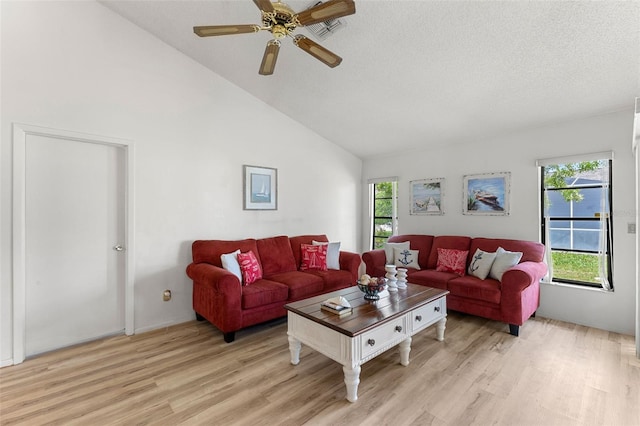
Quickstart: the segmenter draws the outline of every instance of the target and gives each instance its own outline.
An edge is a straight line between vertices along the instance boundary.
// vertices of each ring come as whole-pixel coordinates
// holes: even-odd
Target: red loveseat
[[[354,285],[357,280],[361,258],[359,254],[342,251],[339,254],[339,269],[319,270],[300,270],[301,260],[301,245],[329,241],[325,235],[304,235],[295,237],[279,236],[260,239],[247,239],[234,241],[222,240],[199,240],[192,243],[193,262],[187,268],[186,273],[193,281],[193,307],[198,320],[207,320],[224,333],[224,340],[228,343],[234,340],[235,332],[243,328],[287,315],[283,305],[288,303]],[[242,253],[253,251],[262,269],[263,278],[249,285],[243,285],[236,275],[222,267],[221,255],[233,252],[239,249]]]
[[[547,266],[543,261],[545,250],[544,245],[537,242],[507,239],[474,238],[463,236],[400,235],[390,237],[388,242],[396,243],[409,241],[411,250],[418,250],[417,261],[420,268],[408,268],[408,282],[449,290],[447,297],[447,305],[449,309],[508,323],[511,335],[518,336],[520,327],[539,308],[540,290],[539,282],[547,271]],[[522,252],[522,257],[516,265],[507,269],[499,280],[488,277],[481,279],[468,273],[469,266],[473,261],[477,249],[490,253],[495,253],[499,247],[511,252]],[[463,276],[450,272],[437,271],[439,248],[468,251]],[[372,276],[385,276],[386,257],[383,248],[363,253],[362,258],[366,266],[367,273]]]

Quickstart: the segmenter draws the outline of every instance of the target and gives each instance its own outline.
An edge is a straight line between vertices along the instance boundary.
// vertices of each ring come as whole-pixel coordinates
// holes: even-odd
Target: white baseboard
[[[0,360],[0,368],[14,365],[13,360],[11,357],[10,359],[2,360]]]
[[[158,324],[151,325],[139,328],[135,328],[134,334],[137,334],[155,330],[162,328],[187,322],[195,320],[195,313],[188,316],[176,318],[172,320]]]

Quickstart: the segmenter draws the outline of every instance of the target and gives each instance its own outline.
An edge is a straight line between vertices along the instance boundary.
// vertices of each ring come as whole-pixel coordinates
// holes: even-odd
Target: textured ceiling
[[[356,0],[356,14],[341,19],[347,25],[320,44],[343,57],[342,64],[332,70],[284,39],[273,76],[260,76],[258,71],[265,45],[271,38],[268,32],[218,37],[200,38],[192,33],[193,25],[260,24],[260,12],[251,0],[217,1],[120,1],[102,0],[104,5],[293,119],[361,158],[383,155],[401,149],[424,148],[433,145],[478,141],[517,130],[633,107],[635,96],[640,96],[640,1],[613,2],[609,1],[386,1]],[[311,1],[287,1],[294,10],[301,11],[310,5]],[[310,36],[305,28],[295,31]]]

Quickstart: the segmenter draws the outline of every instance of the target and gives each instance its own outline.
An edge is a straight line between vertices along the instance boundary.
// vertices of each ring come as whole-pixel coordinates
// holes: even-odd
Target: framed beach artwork
[[[463,214],[470,215],[509,215],[510,205],[509,206],[510,192],[510,172],[495,173],[471,175],[463,176]]]
[[[410,181],[410,215],[444,215],[442,200],[444,195],[444,178],[435,178],[433,179],[426,179]]]
[[[277,210],[277,169],[273,168],[243,165],[244,177],[244,199],[243,208],[246,210]]]

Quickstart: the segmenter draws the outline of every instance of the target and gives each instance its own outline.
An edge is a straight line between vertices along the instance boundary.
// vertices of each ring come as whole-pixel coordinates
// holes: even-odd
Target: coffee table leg
[[[344,365],[343,367],[344,377],[344,381],[346,385],[347,395],[347,400],[351,402],[357,401],[357,391],[360,380],[359,379],[361,368],[359,365],[348,366]]]
[[[446,317],[445,317],[441,319],[441,320],[437,322],[436,327],[437,340],[439,341],[443,341],[444,339],[444,333],[446,326]]]
[[[288,336],[290,355],[291,353],[291,364],[296,365],[300,364],[299,363],[299,357],[301,349],[301,342],[294,337],[290,335]]]
[[[400,361],[403,366],[407,366],[409,363],[409,355],[411,348],[412,337],[409,337],[408,338],[399,343],[400,359]]]

